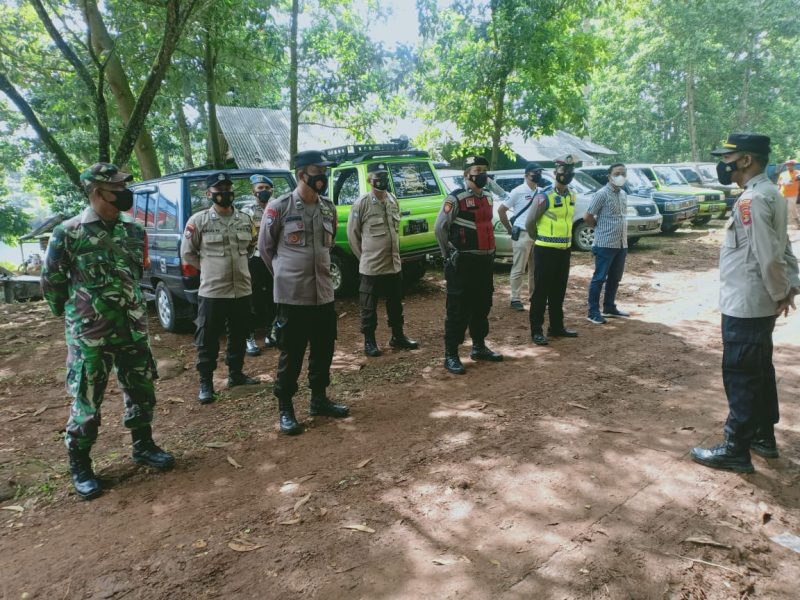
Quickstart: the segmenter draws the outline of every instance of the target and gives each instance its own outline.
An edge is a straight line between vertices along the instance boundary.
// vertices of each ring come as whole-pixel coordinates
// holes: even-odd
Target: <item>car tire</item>
[[[591,251],[594,240],[594,227],[589,226],[586,222],[581,220],[573,225],[573,247],[580,251],[587,252]]]
[[[163,329],[172,332],[176,331],[178,324],[177,309],[175,301],[172,294],[163,282],[159,282],[156,286],[155,291],[155,298],[156,312],[160,323]]]
[[[629,248],[633,247],[637,245],[641,239],[641,237],[629,237],[627,241],[628,242],[628,246]]]
[[[417,260],[411,262],[403,263],[402,268],[403,283],[405,288],[407,289],[413,286],[423,278],[427,270],[427,261],[423,260]]]
[[[358,279],[358,263],[352,257],[336,252],[331,255],[331,265],[330,269],[335,297],[340,298],[347,297],[353,295],[357,289]]]
[[[678,230],[681,226],[680,224],[678,225],[666,226],[662,225],[661,229],[662,233],[669,234],[673,234],[678,231]]]
[[[691,221],[693,225],[700,226],[708,224],[710,222],[712,217],[709,215],[707,216],[700,217],[693,219]]]

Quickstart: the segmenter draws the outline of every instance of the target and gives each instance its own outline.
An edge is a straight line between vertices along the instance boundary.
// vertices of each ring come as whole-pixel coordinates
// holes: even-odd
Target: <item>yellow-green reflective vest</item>
[[[537,236],[535,244],[539,246],[566,249],[570,247],[572,242],[571,238],[574,209],[576,198],[575,192],[570,189],[566,195],[561,195],[554,188],[546,192],[547,200],[546,212],[540,217],[537,223]]]

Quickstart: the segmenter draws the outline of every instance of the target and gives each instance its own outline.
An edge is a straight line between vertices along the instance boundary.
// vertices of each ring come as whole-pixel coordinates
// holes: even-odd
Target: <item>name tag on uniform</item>
[[[557,207],[559,207],[563,205],[563,201],[562,197],[558,196],[555,196],[554,202],[554,206]]]
[[[476,203],[474,198],[467,198],[466,201],[466,206],[469,208],[474,208],[476,207]]]
[[[302,222],[302,216],[298,215],[291,215],[293,216],[288,216],[285,220],[286,223],[291,222],[298,221]]]

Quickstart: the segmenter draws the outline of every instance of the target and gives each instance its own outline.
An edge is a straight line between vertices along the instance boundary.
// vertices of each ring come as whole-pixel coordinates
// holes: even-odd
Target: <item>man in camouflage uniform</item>
[[[248,356],[258,356],[262,353],[255,339],[255,328],[260,327],[265,327],[267,331],[265,339],[265,348],[269,349],[275,346],[275,341],[272,336],[272,325],[275,315],[275,305],[273,297],[273,281],[272,276],[260,256],[257,247],[253,255],[248,262],[252,286],[251,305],[254,322],[249,336],[246,342],[247,348],[246,352]],[[248,215],[252,218],[257,231],[259,231],[267,204],[273,193],[273,181],[264,174],[254,174],[250,178],[254,200],[242,208],[242,212]]]
[[[51,236],[42,273],[43,294],[55,316],[64,315],[67,349],[67,391],[74,397],[65,437],[74,487],[82,498],[91,499],[101,495],[102,489],[92,470],[90,450],[97,437],[101,414],[100,409],[110,370],[114,365],[125,403],[124,425],[131,430],[133,441],[133,461],[162,470],[174,466],[174,457],[157,446],[153,440],[151,426],[155,402],[154,381],[157,375],[148,340],[146,302],[138,285],[148,261],[146,235],[142,226],[123,213],[132,206],[133,194],[125,186],[132,176],[122,172],[113,164],[97,163],[80,175],[90,204],[81,214],[57,226]]]

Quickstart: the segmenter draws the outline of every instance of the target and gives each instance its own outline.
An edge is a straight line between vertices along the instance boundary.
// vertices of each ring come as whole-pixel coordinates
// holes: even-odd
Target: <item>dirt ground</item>
[[[689,461],[688,449],[720,440],[726,408],[720,373],[721,347],[716,302],[721,221],[708,228],[644,240],[630,254],[618,302],[634,316],[598,327],[585,321],[586,291],[592,268],[589,255],[575,253],[566,306],[567,324],[579,330],[580,338],[532,346],[526,316],[508,309],[508,266],[498,266],[489,344],[507,357],[501,364],[465,362],[467,375],[453,377],[442,370],[444,295],[440,272],[431,272],[406,298],[407,332],[423,344],[417,352],[392,352],[368,361],[363,355],[355,301],[339,301],[340,326],[331,394],[352,407],[348,420],[307,419],[308,388],[302,387],[295,404],[308,430],[296,438],[279,437],[271,386],[278,356],[274,350],[246,361],[246,372],[263,380],[265,385],[226,391],[224,367],[215,374],[222,399],[210,406],[198,405],[192,336],[165,333],[151,314],[152,342],[163,377],[158,383],[156,439],[179,458],[176,469],[163,475],[135,465],[129,460],[129,437],[121,424],[121,396],[112,383],[104,405],[104,423],[92,456],[108,493],[93,502],[80,502],[72,492],[61,437],[69,405],[63,388],[65,351],[61,320],[50,317],[44,304],[0,305],[0,594],[4,598],[178,599],[189,598],[538,599],[599,598],[673,599],[798,598],[800,554],[769,540],[778,533],[800,534],[800,315],[780,320],[775,336],[782,418],[778,431],[781,459],[766,461],[754,456],[755,475],[739,475],[705,469]],[[382,318],[378,340],[386,347],[389,335]]]

